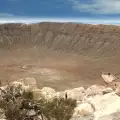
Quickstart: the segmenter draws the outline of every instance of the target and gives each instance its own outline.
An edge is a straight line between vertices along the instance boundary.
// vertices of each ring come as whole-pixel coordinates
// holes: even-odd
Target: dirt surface
[[[8,24],[0,25],[0,79],[3,85],[4,84],[9,81],[17,80],[21,78],[28,77],[32,77],[36,78],[39,87],[44,87],[46,86],[55,88],[57,90],[63,90],[71,88],[83,86],[87,87],[93,84],[103,84],[103,81],[101,77],[101,72],[111,72],[119,77],[120,69],[120,59],[119,57],[120,49],[119,45],[120,41],[120,27],[116,26],[108,25],[88,25],[82,24],[64,23],[66,24],[60,23],[41,23],[39,24],[33,24],[29,25],[19,24]]]

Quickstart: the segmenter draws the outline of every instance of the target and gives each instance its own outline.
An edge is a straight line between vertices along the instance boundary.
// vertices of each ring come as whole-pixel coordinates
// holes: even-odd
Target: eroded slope
[[[111,25],[91,25],[87,24],[65,23],[38,23],[36,24],[32,24],[28,25],[24,24],[4,24],[0,25],[0,80],[3,81],[15,80],[26,77],[34,77],[37,81],[39,87],[46,86],[52,87],[56,89],[61,90],[81,86],[86,86],[94,84],[102,84],[103,82],[101,75],[102,72],[111,72],[119,75],[120,71],[120,60],[119,56],[120,50],[120,27]]]
[[[83,54],[101,56],[112,56],[119,53],[120,47],[119,48],[120,36],[120,28],[119,26],[107,25],[93,25],[85,24],[65,23],[40,23],[38,24],[33,24],[29,25],[21,24],[6,24],[0,25],[0,46],[3,47],[13,47],[15,43],[16,44],[27,46],[29,45],[36,46],[45,46],[45,47],[60,51],[69,52],[74,52],[78,54]]]

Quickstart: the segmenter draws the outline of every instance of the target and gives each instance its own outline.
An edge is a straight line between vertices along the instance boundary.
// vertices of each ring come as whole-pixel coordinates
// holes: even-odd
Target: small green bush
[[[76,100],[69,99],[59,98],[61,99],[55,98],[54,97],[53,101],[47,102],[49,101],[45,101],[44,99],[41,99],[39,102],[43,107],[42,111],[44,116],[49,120],[52,120],[53,117],[55,120],[68,120],[72,117],[73,111],[76,106]]]
[[[37,101],[33,100],[33,93],[30,91],[25,92],[25,91],[21,93],[21,87],[17,88],[16,89],[12,87],[8,87],[6,91],[3,91],[3,95],[2,98],[4,98],[0,100],[0,108],[1,108],[5,111],[5,115],[7,120],[70,120],[71,116],[72,118],[73,111],[76,106],[76,100],[60,98],[55,98],[51,101],[49,101],[43,98],[41,100]],[[28,111],[31,111],[29,110],[34,110],[36,114],[32,116],[30,116],[28,115]],[[41,118],[38,117],[42,116],[41,117]]]

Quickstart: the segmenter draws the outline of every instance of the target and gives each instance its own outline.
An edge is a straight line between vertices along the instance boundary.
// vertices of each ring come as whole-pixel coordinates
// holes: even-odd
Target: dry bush
[[[53,101],[47,101],[43,99],[42,98],[39,102],[39,105],[40,103],[42,107],[43,105],[43,107],[42,111],[44,116],[49,120],[55,119],[56,120],[68,120],[72,117],[74,108],[76,107],[76,100],[69,99],[59,98],[61,99],[55,98],[54,97]]]
[[[55,98],[53,100],[53,101],[44,100],[46,99],[42,98],[41,100],[37,101],[33,100],[33,95],[31,91],[23,92],[21,88],[22,87],[14,88],[10,86],[5,90],[6,91],[2,90],[2,96],[0,100],[0,108],[4,110],[5,114],[7,120],[69,120],[73,114],[73,111],[76,106],[76,100],[60,98],[61,99]]]

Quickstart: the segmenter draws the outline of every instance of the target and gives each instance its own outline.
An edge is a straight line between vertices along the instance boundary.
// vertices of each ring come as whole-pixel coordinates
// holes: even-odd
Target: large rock
[[[69,90],[65,90],[65,91],[60,93],[61,96],[64,97],[65,97],[66,93],[67,94],[67,98],[69,98],[74,99],[78,101],[82,101],[84,97],[84,95],[85,89],[82,87],[78,88],[76,88]]]
[[[53,89],[48,87],[44,87],[44,88],[39,91],[41,91],[41,95],[47,99],[56,98],[65,98],[67,94],[67,98],[69,98],[74,99],[78,101],[82,101],[82,100],[84,97],[84,93],[85,89],[83,87],[71,89],[72,90],[67,90],[59,92],[57,92]]]
[[[20,82],[14,81],[15,82],[11,82],[9,86],[13,86],[11,87],[13,87],[15,92],[16,92],[16,88],[20,88],[18,89],[22,92],[21,93],[24,91],[26,91],[26,92],[30,90],[31,89],[29,85],[26,85],[22,83],[24,82]],[[8,86],[6,87],[5,87],[4,91],[5,90]]]
[[[111,73],[102,73],[101,77],[104,79],[105,83],[109,83],[108,84],[116,80],[116,77]]]
[[[113,92],[108,94],[102,95],[98,95],[92,98],[92,96],[90,100],[89,98],[89,102],[94,105],[95,109],[94,115],[95,113],[96,118],[99,118],[103,116],[109,115],[113,113],[117,113],[115,112],[120,111],[120,105],[119,107],[120,101],[120,97],[118,96]]]
[[[78,104],[74,111],[73,117],[74,116],[87,116],[93,114],[94,110],[91,105],[92,104],[86,103],[81,103],[83,104]]]
[[[112,93],[113,91],[113,89],[109,87],[106,88],[102,90],[104,91],[102,91],[104,95],[105,94]]]
[[[37,89],[37,88],[32,90],[33,94],[33,96],[34,100],[38,100],[42,98],[44,98],[48,100],[50,100],[56,97],[56,93],[57,93],[54,89],[47,87],[42,88],[44,89]]]
[[[105,115],[100,117],[98,117],[93,120],[120,120],[120,112],[116,112],[109,115]]]
[[[50,94],[54,94],[56,92],[53,88],[47,87],[45,87],[41,89],[41,91],[44,95],[45,92],[46,95]]]
[[[16,88],[21,87],[19,86],[23,87],[25,85],[21,82],[17,81],[14,81],[10,83],[10,86],[12,86]],[[6,86],[6,88],[7,88],[7,87]]]
[[[86,103],[84,103],[80,104],[80,102],[74,110],[74,112],[72,118],[69,120],[93,120],[94,118],[94,110],[91,105],[92,104]]]
[[[27,114],[29,116],[35,116],[37,114],[35,110],[33,109],[32,109],[28,111]]]
[[[42,88],[44,89],[34,89],[32,90],[33,94],[33,99],[36,100],[40,100],[41,98],[45,98],[47,100],[51,100],[56,97],[56,93],[54,89],[47,87]]]
[[[105,87],[103,86],[97,85],[93,85],[90,87],[86,89],[88,90],[85,90],[85,95],[88,97],[98,95],[102,95],[103,94],[103,90],[105,90]]]
[[[45,88],[41,89],[41,95],[46,99],[50,100],[54,98],[56,94],[56,91],[54,89],[47,87],[43,87]]]
[[[17,80],[27,86],[29,86],[33,89],[36,89],[37,88],[37,84],[35,79],[33,78],[26,77],[28,78],[24,78],[19,80]]]

